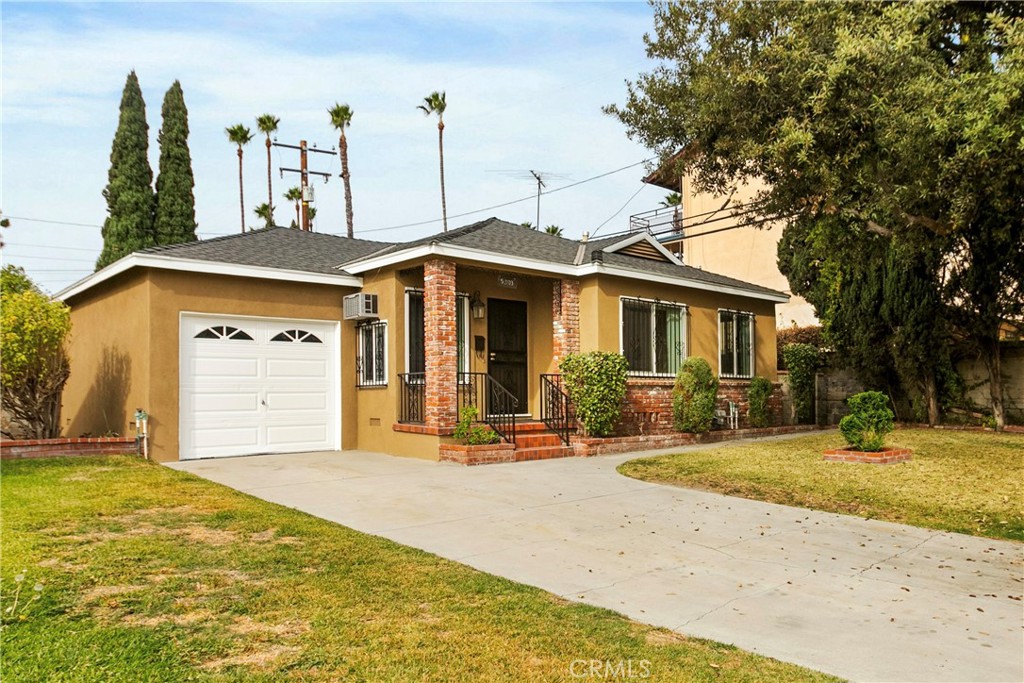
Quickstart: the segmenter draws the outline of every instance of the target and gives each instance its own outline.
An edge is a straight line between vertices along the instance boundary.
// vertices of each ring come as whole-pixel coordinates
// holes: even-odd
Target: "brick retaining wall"
[[[754,428],[712,431],[702,435],[678,432],[659,434],[638,435],[603,438],[594,438],[575,436],[571,439],[577,457],[586,457],[644,450],[651,450],[676,447],[701,443],[713,443],[737,439],[816,431],[820,428],[813,425],[791,425],[756,429]]]
[[[83,456],[107,454],[137,454],[136,438],[132,437],[83,437],[75,438],[13,440],[0,441],[0,459],[5,460],[70,456]]]

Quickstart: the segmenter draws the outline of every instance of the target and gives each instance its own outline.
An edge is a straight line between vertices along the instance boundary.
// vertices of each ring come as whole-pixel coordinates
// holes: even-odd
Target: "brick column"
[[[554,281],[552,297],[553,345],[553,358],[556,371],[559,363],[566,356],[573,353],[578,353],[580,349],[579,324],[579,308],[580,282],[576,279],[563,279]]]
[[[424,326],[425,348],[425,425],[444,431],[454,428],[457,421],[457,371],[456,288],[456,265],[452,262],[433,258],[424,264]]]

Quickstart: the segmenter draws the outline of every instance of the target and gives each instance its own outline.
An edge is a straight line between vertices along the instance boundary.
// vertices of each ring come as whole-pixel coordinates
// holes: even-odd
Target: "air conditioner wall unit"
[[[358,320],[375,319],[379,318],[378,309],[378,295],[372,294],[359,293],[345,296],[343,300],[343,316],[345,320]]]

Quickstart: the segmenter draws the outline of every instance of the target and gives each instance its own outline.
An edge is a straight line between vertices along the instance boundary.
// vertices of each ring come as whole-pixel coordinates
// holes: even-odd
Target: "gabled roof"
[[[493,267],[515,267],[578,277],[601,272],[637,279],[652,279],[687,286],[784,302],[788,300],[788,295],[771,289],[684,265],[647,233],[632,233],[583,242],[559,237],[492,217],[458,229],[406,243],[391,244],[379,250],[337,265],[337,271],[358,274],[381,267],[411,261],[431,255],[439,255],[484,263]],[[630,249],[643,243],[644,250]]]
[[[389,243],[353,239],[280,227],[274,227],[205,240],[150,248],[131,254],[71,285],[57,294],[57,299],[66,300],[100,283],[135,267],[144,267],[200,273],[229,275],[296,282],[302,282],[361,288],[362,280],[333,267],[339,262],[386,247]]]
[[[336,265],[341,262],[353,260],[388,246],[393,243],[349,238],[282,227],[272,227],[263,229],[205,240],[150,248],[138,253],[243,265],[279,268],[298,271],[337,274]]]
[[[63,290],[57,297],[65,300],[135,266],[352,287],[362,287],[360,274],[384,266],[399,264],[435,254],[498,268],[515,268],[572,277],[600,274],[660,282],[780,302],[788,301],[788,295],[771,289],[686,266],[647,233],[620,235],[585,242],[563,238],[494,218],[490,218],[461,228],[405,243],[378,242],[277,227],[189,243],[151,248],[129,255]]]

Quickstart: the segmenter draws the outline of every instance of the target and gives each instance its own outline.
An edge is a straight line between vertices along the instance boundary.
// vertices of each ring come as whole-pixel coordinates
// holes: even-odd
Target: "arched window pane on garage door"
[[[253,337],[244,331],[231,326],[214,326],[205,329],[195,335],[195,339],[218,339],[241,340],[253,341]]]
[[[275,342],[291,342],[314,343],[323,343],[322,340],[312,333],[304,330],[296,329],[282,331],[272,337],[270,341]]]

